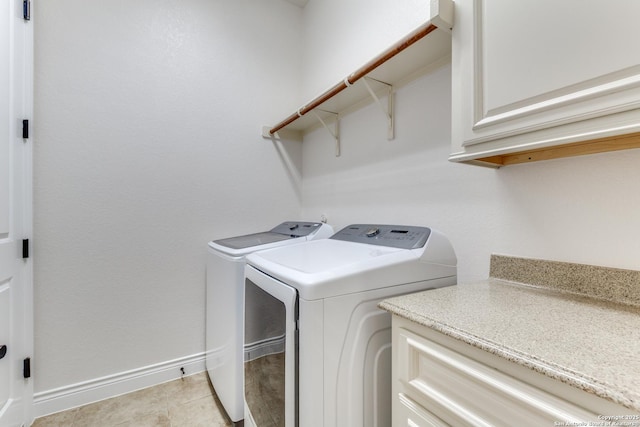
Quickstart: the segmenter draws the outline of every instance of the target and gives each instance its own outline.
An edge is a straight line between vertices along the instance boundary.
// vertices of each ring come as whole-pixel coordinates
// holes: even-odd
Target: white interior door
[[[23,239],[29,239],[32,231],[32,164],[31,143],[28,138],[23,138],[23,120],[30,120],[32,108],[32,67],[33,61],[32,24],[23,17],[23,0],[0,1],[0,427],[29,426],[33,418],[32,413],[33,390],[32,379],[25,379],[25,359],[31,358],[33,347],[32,259],[23,257]]]

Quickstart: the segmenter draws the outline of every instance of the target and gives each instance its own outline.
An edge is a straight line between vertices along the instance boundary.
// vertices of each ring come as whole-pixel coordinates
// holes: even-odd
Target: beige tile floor
[[[95,403],[36,419],[32,427],[209,427],[232,426],[231,422],[225,414],[205,372],[194,375]]]

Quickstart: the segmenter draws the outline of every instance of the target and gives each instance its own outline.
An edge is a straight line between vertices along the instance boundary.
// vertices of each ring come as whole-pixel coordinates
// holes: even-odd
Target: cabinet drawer
[[[397,407],[397,411],[394,415],[394,427],[446,427],[448,425],[434,415],[428,412],[418,404],[403,393],[399,393],[397,397],[399,404]]]
[[[468,357],[452,349],[424,338],[400,327],[396,343],[398,347],[397,374],[402,388],[413,401],[448,424],[456,426],[531,426],[552,425],[556,423],[600,421],[597,414],[524,382]]]

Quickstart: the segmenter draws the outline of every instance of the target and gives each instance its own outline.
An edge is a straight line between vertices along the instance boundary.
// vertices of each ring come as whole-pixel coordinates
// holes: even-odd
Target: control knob
[[[380,232],[379,228],[375,227],[373,227],[366,231],[365,234],[368,237],[373,237],[379,234]]]

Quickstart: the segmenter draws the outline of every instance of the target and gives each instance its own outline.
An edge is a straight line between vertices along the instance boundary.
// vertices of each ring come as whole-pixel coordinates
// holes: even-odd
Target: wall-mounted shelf
[[[379,104],[388,121],[388,137],[393,140],[393,128],[394,116],[392,96],[394,85],[440,59],[449,55],[451,51],[451,39],[450,32],[453,25],[453,0],[431,0],[430,5],[430,19],[418,28],[317,97],[308,102],[276,125],[263,127],[263,137],[270,139],[278,138],[278,132],[282,130],[304,132],[319,125],[324,126],[336,142],[336,155],[340,155],[339,122],[339,114],[370,98]],[[381,102],[380,95],[387,95],[387,102]]]

